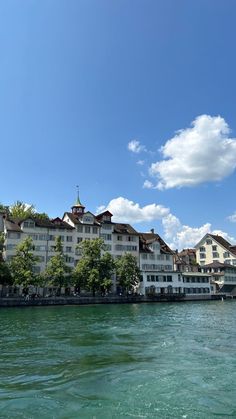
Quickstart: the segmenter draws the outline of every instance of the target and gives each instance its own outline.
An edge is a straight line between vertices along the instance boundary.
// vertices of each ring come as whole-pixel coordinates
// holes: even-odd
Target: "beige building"
[[[196,251],[196,260],[201,266],[210,264],[214,262],[218,262],[226,264],[230,264],[236,266],[236,246],[234,246],[222,237],[218,235],[206,234],[195,247]]]

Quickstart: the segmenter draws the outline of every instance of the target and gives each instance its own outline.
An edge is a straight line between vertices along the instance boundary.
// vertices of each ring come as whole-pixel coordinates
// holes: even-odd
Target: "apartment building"
[[[5,235],[5,246],[3,254],[4,259],[8,261],[15,255],[16,247],[24,238],[28,237],[32,238],[35,250],[35,254],[38,258],[38,261],[35,267],[35,272],[38,273],[44,271],[49,260],[55,253],[55,237],[60,236],[61,238],[66,262],[70,267],[74,267],[74,260],[72,248],[74,236],[73,233],[73,227],[63,221],[58,217],[52,220],[33,217],[29,217],[25,219],[15,219],[6,216],[3,219],[4,226],[3,227],[3,231]]]
[[[229,264],[236,266],[236,246],[234,246],[222,237],[222,236],[210,234],[206,234],[195,247],[196,251],[196,262],[202,266],[217,262]]]

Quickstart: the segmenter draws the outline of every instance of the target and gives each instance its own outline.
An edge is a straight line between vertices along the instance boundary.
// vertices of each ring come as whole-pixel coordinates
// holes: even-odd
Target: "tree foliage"
[[[44,273],[45,277],[47,280],[48,284],[57,286],[60,288],[64,286],[68,286],[69,284],[69,274],[71,273],[71,269],[66,265],[65,256],[64,258],[63,248],[62,244],[61,237],[56,237],[55,246],[55,255],[51,257],[51,258],[48,263]]]
[[[74,282],[75,286],[79,288],[82,287],[86,288],[91,291],[92,291],[93,295],[99,290],[102,294],[106,292],[111,288],[112,284],[112,280],[111,278],[115,268],[113,257],[108,252],[102,253],[105,249],[104,241],[98,238],[93,240],[88,240],[82,241],[78,247],[81,251],[81,256],[82,256],[74,270]]]
[[[10,211],[10,215],[14,218],[25,218],[29,217],[34,216],[34,215],[36,211],[34,205],[31,204],[31,205],[25,203],[21,201],[16,201],[9,209]]]
[[[20,242],[16,248],[16,254],[12,259],[10,263],[10,270],[15,284],[20,284],[24,286],[27,286],[34,283],[36,278],[34,271],[35,266],[38,260],[38,259],[34,254],[34,248],[33,241],[30,237],[26,237],[23,241]]]
[[[126,253],[126,254],[122,256],[116,260],[116,272],[119,283],[120,286],[127,292],[130,290],[134,289],[135,286],[137,286],[140,280],[141,274],[139,267],[138,268],[136,257],[134,256],[130,253]]]

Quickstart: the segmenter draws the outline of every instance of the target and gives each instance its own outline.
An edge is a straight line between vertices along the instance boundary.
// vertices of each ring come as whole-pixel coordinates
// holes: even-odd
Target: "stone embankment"
[[[0,307],[15,307],[38,306],[68,305],[80,305],[103,304],[114,304],[137,303],[167,302],[176,302],[216,300],[220,299],[225,298],[225,296],[219,295],[193,296],[165,295],[153,296],[149,297],[145,296],[135,296],[130,295],[126,296],[103,296],[105,297],[97,296],[94,297],[90,296],[85,296],[67,297],[63,296],[59,297],[40,297],[32,299],[32,298],[27,299],[23,297],[4,297],[0,298]]]

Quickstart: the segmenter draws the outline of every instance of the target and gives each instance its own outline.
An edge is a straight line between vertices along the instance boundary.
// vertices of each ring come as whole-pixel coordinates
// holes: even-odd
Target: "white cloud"
[[[168,215],[169,209],[161,205],[154,204],[150,204],[142,207],[137,203],[122,197],[118,197],[110,201],[106,208],[108,210],[113,214],[113,220],[117,222],[121,222],[133,224],[137,223],[153,221],[154,220],[159,220]],[[98,208],[98,211],[104,211],[105,207],[103,206]]]
[[[206,223],[199,227],[191,227],[187,225],[182,225],[179,219],[175,216],[170,213],[168,216],[163,218],[162,223],[164,231],[164,238],[172,249],[177,249],[181,250],[184,248],[192,248],[208,233],[219,235],[223,237],[231,243],[235,243],[236,240],[225,232],[221,230],[211,230],[211,223]]]
[[[235,213],[227,217],[227,219],[231,222],[235,223],[236,221],[236,211]]]
[[[194,186],[204,182],[213,181],[218,181],[233,173],[236,167],[236,139],[229,138],[230,128],[221,116],[213,117],[206,115],[201,115],[192,122],[192,127],[178,131],[174,137],[167,141],[161,149],[163,160],[152,164],[149,170],[150,175],[157,178],[157,188],[161,190],[177,187],[190,186]]]
[[[182,224],[180,220],[175,215],[171,214],[169,209],[161,205],[152,204],[141,207],[139,204],[127,199],[123,197],[117,197],[119,198],[112,199],[106,207],[104,205],[97,208],[97,213],[103,212],[106,209],[110,211],[113,215],[113,221],[133,224],[146,223],[161,220],[164,233],[163,238],[172,249],[192,248],[208,233],[217,234],[223,237],[231,243],[236,243],[236,239],[230,236],[226,233],[220,230],[212,230],[212,225],[208,222],[199,227],[193,227]],[[141,227],[139,231],[143,231]]]
[[[143,166],[145,163],[145,161],[143,160],[138,160],[137,163],[137,165]]]
[[[145,180],[144,185],[143,183],[143,188],[149,189],[153,188],[153,186],[152,182],[148,181],[150,180]]]
[[[146,150],[145,146],[141,144],[138,140],[133,140],[128,143],[128,150],[134,153],[138,153],[137,154],[141,152],[141,151],[145,151]]]

